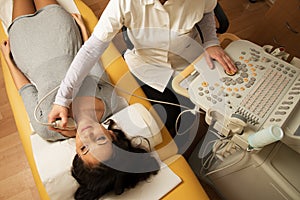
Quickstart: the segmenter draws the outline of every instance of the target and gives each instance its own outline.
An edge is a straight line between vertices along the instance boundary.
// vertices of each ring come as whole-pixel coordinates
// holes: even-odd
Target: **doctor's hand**
[[[77,130],[62,130],[49,126],[48,125],[49,130],[51,130],[57,132],[66,137],[71,137],[69,138],[74,137],[75,137],[77,132]]]
[[[206,59],[206,60],[211,68],[213,68],[213,64],[211,59],[213,59],[220,63],[226,72],[230,73],[229,74],[238,72],[237,71],[237,69],[232,60],[223,49],[219,46],[212,46],[207,48],[205,53]]]
[[[57,119],[60,118],[61,120],[62,127],[65,128],[67,124],[68,112],[68,108],[60,105],[54,104],[51,111],[50,112],[48,116],[48,123],[52,123],[53,122]]]

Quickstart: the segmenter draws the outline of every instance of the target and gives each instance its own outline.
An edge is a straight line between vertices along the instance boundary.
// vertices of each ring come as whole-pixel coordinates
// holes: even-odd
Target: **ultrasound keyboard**
[[[300,84],[299,69],[292,65],[265,52],[263,48],[249,41],[243,40],[238,40],[230,43],[225,50],[229,56],[233,59],[238,70],[236,74],[232,76],[227,75],[219,63],[215,62],[215,69],[210,70],[204,58],[193,64],[199,74],[189,85],[188,91],[191,101],[207,112],[210,109],[215,109],[222,112],[225,117],[229,117],[233,114],[238,114],[247,119],[247,124],[256,131],[263,128],[267,127],[271,124],[276,124],[282,127],[297,105],[300,98]]]

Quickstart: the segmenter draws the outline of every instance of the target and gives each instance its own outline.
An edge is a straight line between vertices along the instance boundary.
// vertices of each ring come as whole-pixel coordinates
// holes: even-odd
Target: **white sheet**
[[[162,167],[158,174],[146,182],[142,182],[135,188],[127,191],[120,195],[109,194],[104,196],[101,200],[156,200],[161,199],[167,192],[165,191],[169,191],[171,190],[181,182],[181,179],[176,175],[174,173],[169,167],[165,166],[163,167]]]

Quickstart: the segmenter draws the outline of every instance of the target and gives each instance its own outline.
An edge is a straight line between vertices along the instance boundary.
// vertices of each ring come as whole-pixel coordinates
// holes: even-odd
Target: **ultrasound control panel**
[[[194,63],[194,67],[199,74],[190,84],[188,89],[188,93],[192,102],[193,102],[206,112],[210,109],[215,109],[222,113],[225,117],[229,117],[233,114],[237,114],[244,117],[251,128],[256,131],[272,124],[276,124],[282,127],[293,111],[296,108],[300,98],[300,70],[294,66],[265,52],[262,47],[246,40],[237,40],[230,43],[225,50],[234,61],[238,71],[236,74],[231,76],[225,73],[220,63],[214,62],[215,68],[210,70],[204,58],[201,59]]]

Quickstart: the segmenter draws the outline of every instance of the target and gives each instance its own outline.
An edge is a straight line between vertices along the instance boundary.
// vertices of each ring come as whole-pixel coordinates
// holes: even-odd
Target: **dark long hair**
[[[77,155],[74,157],[72,169],[72,176],[76,179],[79,184],[79,186],[74,196],[76,200],[91,200],[98,199],[105,194],[111,192],[118,195],[122,194],[127,189],[133,188],[141,181],[145,181],[152,175],[156,175],[160,167],[158,161],[143,147],[139,145],[132,145],[132,141],[127,138],[122,130],[115,128],[114,122],[110,119],[108,129],[113,131],[117,137],[117,139],[113,141],[114,156],[108,160],[100,163],[97,165],[92,167],[85,164],[81,158]],[[130,156],[130,160],[127,155],[125,157],[123,151],[137,153],[133,156]],[[130,170],[125,169],[136,169],[136,173]],[[119,167],[112,167],[110,166],[121,166]]]

